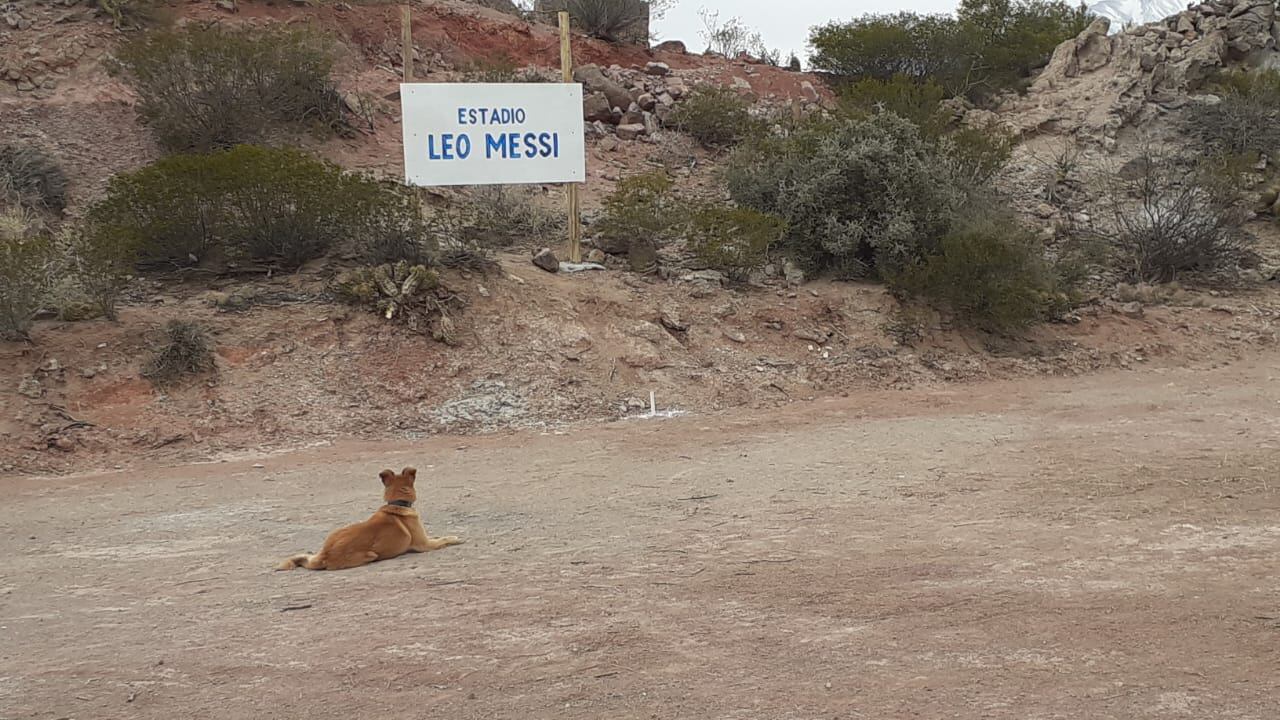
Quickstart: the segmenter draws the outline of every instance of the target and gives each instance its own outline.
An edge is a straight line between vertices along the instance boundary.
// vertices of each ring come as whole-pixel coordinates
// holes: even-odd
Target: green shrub
[[[1012,221],[998,216],[963,221],[942,236],[935,251],[888,277],[890,288],[907,297],[920,298],[952,314],[958,322],[991,332],[1005,332],[1025,327],[1043,318],[1055,303],[1058,293],[1052,272],[1034,238]]]
[[[972,186],[984,185],[1007,165],[1016,142],[1012,134],[997,127],[983,127],[979,128],[965,127],[950,132],[938,139],[939,152],[950,162],[952,176],[959,182]]]
[[[730,88],[715,86],[701,86],[693,89],[689,96],[675,107],[670,116],[669,123],[678,130],[689,134],[705,147],[712,149],[731,146],[752,135],[761,132],[764,124],[750,113],[751,102]]]
[[[13,194],[22,205],[35,209],[48,209],[60,213],[66,205],[67,178],[58,163],[48,154],[32,145],[0,145],[0,190]]]
[[[782,219],[750,209],[718,205],[706,205],[695,209],[691,212],[686,234],[688,246],[703,265],[722,272],[733,279],[743,279],[752,271],[761,268],[767,263],[769,249],[781,239],[786,230],[786,223]]]
[[[38,227],[38,223],[21,208],[0,209],[0,337],[7,339],[26,339],[35,315],[41,308],[58,274],[58,252],[54,241]]]
[[[840,100],[843,111],[852,115],[863,117],[881,112],[891,112],[915,124],[923,136],[930,138],[939,136],[950,124],[951,118],[939,105],[947,96],[947,92],[942,86],[931,80],[915,80],[901,73],[886,79],[868,77],[847,83],[840,87]]]
[[[140,259],[148,264],[191,265],[210,255],[275,263],[290,270],[342,243],[373,263],[421,256],[427,235],[416,199],[395,185],[385,185],[312,157],[299,150],[239,146],[230,150],[206,155],[172,155],[134,172],[117,175],[109,184],[106,197],[88,210],[85,241],[108,247],[137,247]]]
[[[111,19],[116,29],[139,28],[156,19],[158,14],[157,0],[96,0],[97,7]]]
[[[117,319],[116,302],[131,278],[138,255],[138,248],[135,243],[136,238],[128,234],[112,232],[86,233],[81,227],[67,231],[67,245],[75,281],[88,299],[90,308],[110,320]]]
[[[676,204],[671,196],[672,181],[665,172],[656,171],[623,178],[613,192],[604,199],[601,217],[595,225],[597,243],[610,252],[626,252],[633,240],[640,239],[656,242],[671,238],[675,229],[683,220],[676,215]]]
[[[779,247],[811,271],[830,271],[840,278],[890,272],[926,255],[947,230],[966,193],[951,177],[949,167],[912,124],[888,112],[863,119],[845,119],[807,124],[786,137],[761,137],[737,149],[726,166],[725,179],[731,196],[739,205],[784,218],[788,229]]]
[[[1083,3],[1072,4],[1064,0],[962,0],[957,15],[961,30],[973,48],[965,68],[968,75],[963,93],[974,99],[981,99],[1011,89],[1020,90],[1024,88],[1033,71],[1045,65],[1058,45],[1079,35],[1092,19]]]
[[[957,22],[950,17],[902,12],[889,15],[869,15],[847,22],[833,22],[813,29],[810,39],[814,51],[810,61],[813,68],[849,80],[870,79],[887,80],[899,75],[917,81],[931,79],[953,90],[950,86],[960,70],[954,66],[966,56]]]
[[[955,17],[909,13],[870,15],[847,22],[835,22],[814,29],[809,40],[815,51],[810,60],[814,68],[853,81],[869,78],[886,81],[898,75],[917,81],[931,81],[943,87],[950,94],[982,99],[1006,90],[1020,88],[1035,69],[1045,64],[1058,44],[1079,34],[1087,26],[1087,12],[1060,0],[964,0]]]
[[[333,131],[343,126],[343,103],[330,78],[334,57],[329,41],[310,31],[292,28],[227,28],[217,25],[170,31],[149,32],[123,44],[116,53],[118,68],[139,96],[139,111],[164,148],[172,152],[204,151],[263,141],[279,129],[321,128]]]
[[[1262,70],[1251,73],[1238,72],[1221,75],[1210,87],[1220,96],[1216,103],[1200,102],[1189,105],[1183,114],[1182,123],[1184,131],[1219,152],[1237,156],[1256,156],[1263,153],[1273,154],[1280,150],[1280,70]]]
[[[157,385],[170,385],[186,377],[215,370],[215,362],[212,348],[213,343],[206,329],[197,322],[170,320],[164,331],[164,339],[158,346],[141,373]]]

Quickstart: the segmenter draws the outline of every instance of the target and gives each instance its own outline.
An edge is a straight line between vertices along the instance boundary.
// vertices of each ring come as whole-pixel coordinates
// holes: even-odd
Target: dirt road
[[[1280,709],[1280,354],[1209,371],[1164,370],[872,395],[794,406],[784,412],[622,422],[559,436],[525,435],[325,448],[274,457],[107,476],[9,481],[0,491],[0,718],[436,718],[1194,718],[1273,719]],[[339,573],[271,573],[273,563],[293,551],[316,549],[328,529],[364,517],[377,505],[378,469],[417,465],[429,529],[468,537],[468,545]]]

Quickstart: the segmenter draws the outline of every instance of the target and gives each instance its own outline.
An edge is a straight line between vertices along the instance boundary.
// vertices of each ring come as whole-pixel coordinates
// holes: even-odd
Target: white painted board
[[[401,93],[406,183],[421,186],[559,183],[580,183],[586,181],[582,85],[574,83],[513,83],[509,84],[429,83],[401,84]]]

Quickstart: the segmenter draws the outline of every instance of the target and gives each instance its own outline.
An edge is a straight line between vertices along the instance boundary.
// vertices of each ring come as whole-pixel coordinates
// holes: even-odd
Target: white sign
[[[582,85],[566,83],[460,84],[409,83],[401,85],[406,182],[421,186],[552,183],[580,183],[586,180]]]

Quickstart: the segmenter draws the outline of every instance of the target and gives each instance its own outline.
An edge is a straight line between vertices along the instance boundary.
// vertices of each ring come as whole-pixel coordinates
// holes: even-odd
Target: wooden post
[[[582,231],[580,213],[579,188],[577,183],[569,183],[567,187],[569,222],[569,262],[579,263],[582,261],[581,244]],[[573,68],[570,27],[570,14],[565,11],[559,11],[558,16],[561,51],[562,79],[565,83],[573,83]]]
[[[413,82],[414,76],[413,44],[411,22],[411,7],[407,4],[401,7],[403,81],[406,83]]]

